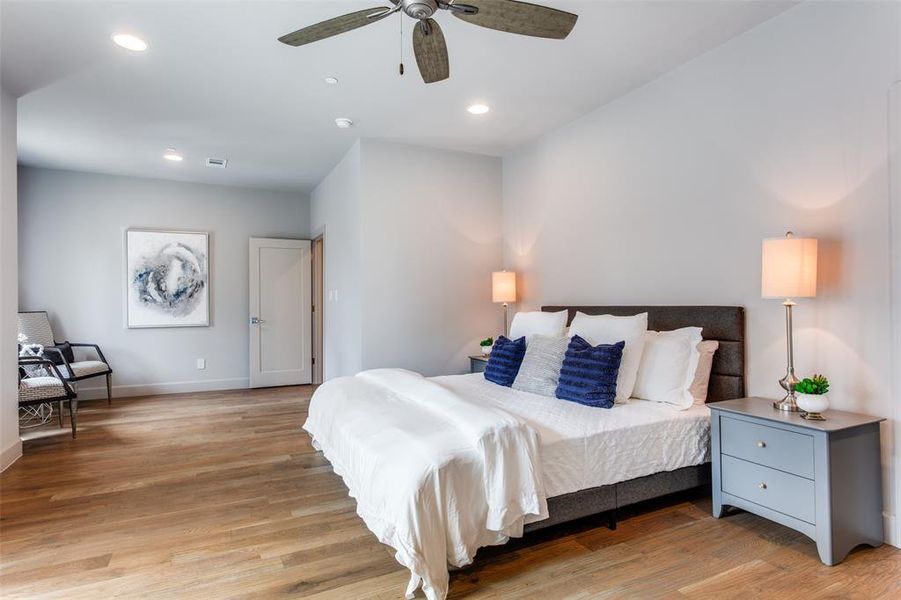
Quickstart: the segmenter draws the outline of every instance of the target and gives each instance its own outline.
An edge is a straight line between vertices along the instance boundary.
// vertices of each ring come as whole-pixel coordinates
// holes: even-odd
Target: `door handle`
[[[251,317],[250,319],[250,323],[256,325],[264,324],[265,322],[266,321],[257,317]]]

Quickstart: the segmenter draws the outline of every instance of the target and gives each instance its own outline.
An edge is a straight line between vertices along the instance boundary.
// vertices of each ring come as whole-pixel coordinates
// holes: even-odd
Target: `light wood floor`
[[[24,457],[0,476],[2,499],[0,529],[0,594],[5,598],[265,598],[400,598],[407,578],[387,547],[380,545],[359,520],[341,482],[301,430],[311,387],[166,396],[115,401],[111,409],[102,402],[82,403],[77,441],[65,434],[27,442]],[[475,565],[452,575],[451,598],[832,598],[901,598],[901,551],[889,547],[858,549],[843,564],[829,569],[818,562],[813,542],[788,529],[742,512],[717,521],[709,516],[709,501],[701,493],[630,510],[615,532],[604,528],[600,521],[571,524],[480,552]]]

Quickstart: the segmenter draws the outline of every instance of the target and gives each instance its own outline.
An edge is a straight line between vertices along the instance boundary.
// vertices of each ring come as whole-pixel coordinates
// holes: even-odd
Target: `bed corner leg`
[[[615,508],[608,511],[608,521],[607,528],[614,532],[617,528],[617,509]]]

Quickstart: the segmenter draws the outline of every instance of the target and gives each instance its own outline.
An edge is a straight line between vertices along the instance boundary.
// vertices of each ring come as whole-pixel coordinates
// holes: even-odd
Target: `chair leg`
[[[74,398],[69,401],[70,417],[71,426],[73,439],[77,438],[76,437],[77,431],[77,398]]]
[[[59,423],[59,427],[62,428],[64,427],[63,420],[63,402],[58,400],[57,405],[58,417]]]
[[[110,374],[106,374],[106,383],[108,399],[108,406],[111,406],[111,398],[112,400],[111,391],[111,376]]]

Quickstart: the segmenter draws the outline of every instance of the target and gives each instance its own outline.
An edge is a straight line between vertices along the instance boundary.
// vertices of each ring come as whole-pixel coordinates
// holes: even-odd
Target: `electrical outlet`
[[[204,358],[200,358],[196,359],[196,366],[197,370],[204,370],[206,367],[206,362]]]

